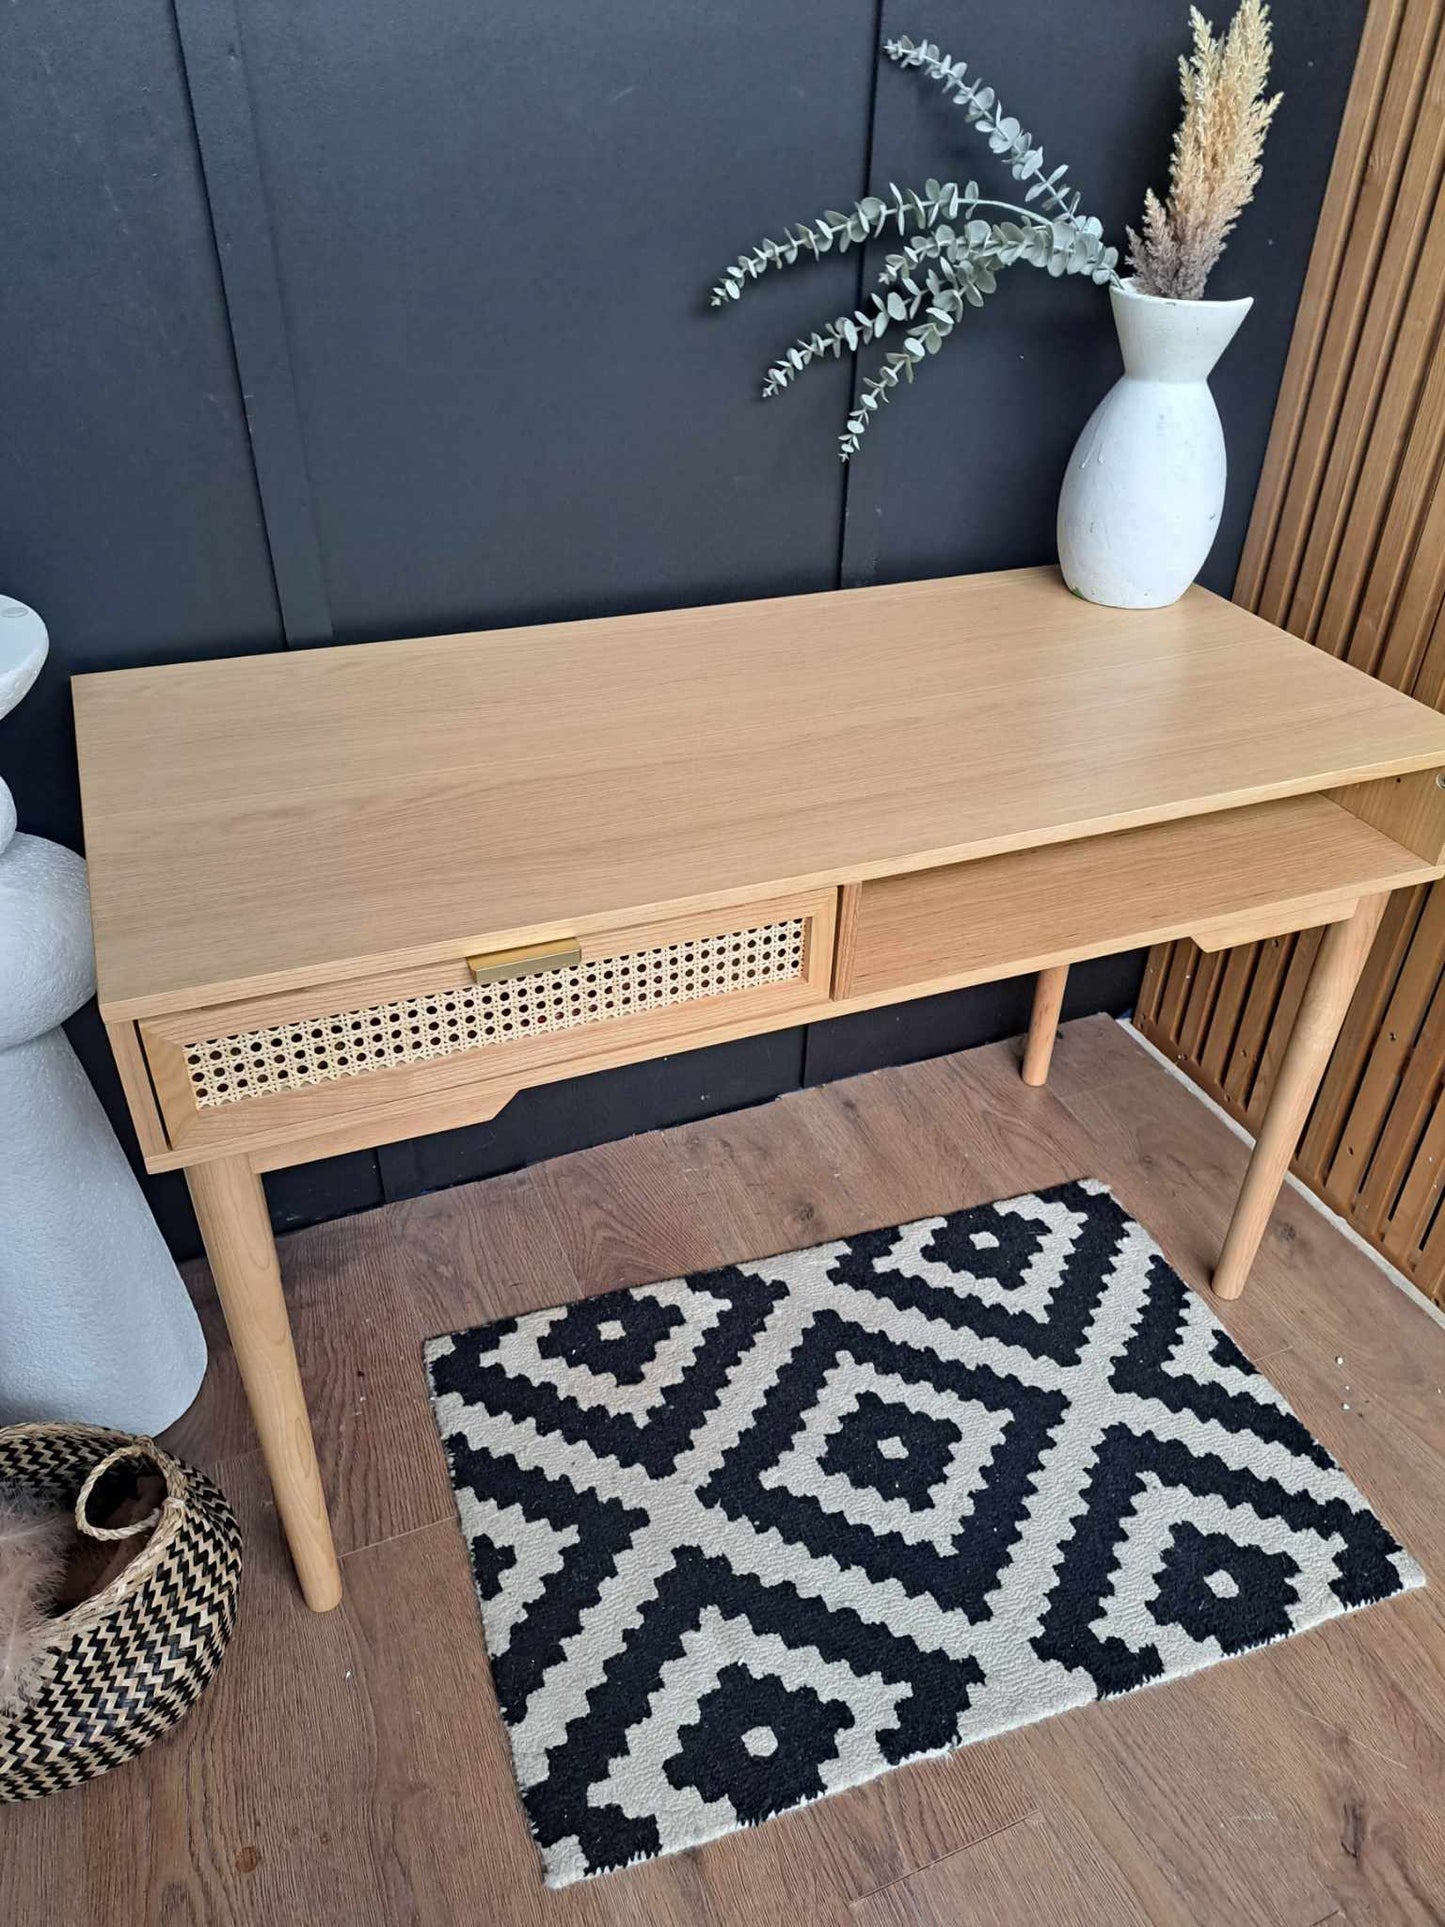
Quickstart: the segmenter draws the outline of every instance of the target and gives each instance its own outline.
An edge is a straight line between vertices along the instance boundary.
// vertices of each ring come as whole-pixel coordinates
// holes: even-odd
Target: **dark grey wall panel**
[[[847,370],[833,367],[787,417],[755,400],[762,365],[814,302],[847,304],[857,283],[853,261],[830,262],[765,306],[710,317],[705,292],[727,259],[769,226],[862,188],[875,22],[874,0],[779,0],[762,14],[745,0],[695,7],[654,0],[600,7],[577,0],[356,0],[241,0],[244,52],[272,218],[331,609],[338,635],[353,639],[827,587],[836,569],[842,477],[815,459],[818,440],[846,402]]]
[[[53,647],[39,686],[0,728],[0,765],[16,794],[23,828],[78,844],[80,830],[67,678],[80,670],[266,647],[279,643],[276,605],[169,0],[110,0],[101,8],[71,0],[20,0],[1,11],[0,258],[6,264],[0,335],[0,585],[42,611]]]
[[[69,676],[82,671],[280,646],[278,613],[169,0],[110,0],[101,8],[71,0],[21,0],[0,10],[0,258],[6,265],[0,343],[0,587],[38,607],[50,628],[51,656],[36,688],[0,727],[0,769],[15,791],[22,828],[81,847]],[[92,1004],[67,1029],[132,1158],[139,1162],[107,1043]],[[159,1221],[179,1251],[193,1248],[195,1232],[181,1180],[146,1181]]]
[[[257,150],[248,79],[234,0],[173,0],[185,61],[190,100],[201,151],[234,348],[242,386],[278,600],[288,644],[322,644],[333,636],[278,279],[269,208]]]
[[[998,290],[878,419],[850,470],[844,572],[848,582],[891,580],[1051,561],[1058,488],[1075,435],[1121,368],[1106,293],[1081,280],[1057,282],[1022,265],[1001,276]],[[1179,107],[1174,65],[1188,38],[1187,7],[1157,0],[1104,0],[1089,6],[1046,0],[884,0],[884,34],[932,39],[992,84],[1004,105],[1041,144],[1050,167],[1062,161],[1112,241],[1139,217],[1145,186],[1166,187],[1169,147]],[[1263,182],[1209,284],[1211,296],[1254,295],[1255,306],[1212,383],[1228,438],[1232,477],[1224,524],[1202,579],[1227,593],[1235,572],[1363,18],[1363,0],[1277,0],[1275,81],[1287,95],[1267,142]],[[972,178],[1004,200],[1018,199],[1016,184],[933,81],[888,64],[879,75],[871,185]],[[1233,9],[1218,3],[1204,10],[1221,24]],[[819,475],[833,456],[818,452]]]

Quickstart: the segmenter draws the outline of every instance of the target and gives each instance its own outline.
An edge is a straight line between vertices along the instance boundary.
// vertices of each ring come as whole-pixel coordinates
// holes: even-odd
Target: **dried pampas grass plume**
[[[0,1720],[24,1707],[29,1697],[36,1671],[48,1649],[53,1624],[46,1614],[62,1581],[71,1525],[68,1515],[48,1508],[25,1491],[0,1486]]]
[[[1272,51],[1269,11],[1263,0],[1243,0],[1224,37],[1218,41],[1198,8],[1190,8],[1194,43],[1192,56],[1179,62],[1185,112],[1172,149],[1169,200],[1162,204],[1152,190],[1147,193],[1141,233],[1127,230],[1136,288],[1144,294],[1198,300],[1242,208],[1251,200],[1261,172],[1260,158],[1265,137],[1282,95],[1264,98]]]

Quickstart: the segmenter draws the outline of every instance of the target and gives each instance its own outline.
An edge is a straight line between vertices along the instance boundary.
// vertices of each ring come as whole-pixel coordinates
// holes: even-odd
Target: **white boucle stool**
[[[205,1373],[206,1347],[196,1314],[115,1135],[60,1025],[93,994],[95,982],[85,864],[78,855],[50,841],[15,833],[15,809],[7,786],[0,780],[0,1425],[27,1419],[76,1419],[148,1435],[165,1427],[190,1405]],[[45,624],[25,605],[0,596],[0,717],[16,706],[37,677],[48,647]]]

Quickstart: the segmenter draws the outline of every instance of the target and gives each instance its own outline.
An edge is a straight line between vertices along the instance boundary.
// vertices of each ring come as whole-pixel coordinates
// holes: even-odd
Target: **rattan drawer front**
[[[835,895],[831,892],[636,927],[584,940],[580,961],[474,984],[462,963],[312,993],[299,993],[141,1022],[142,1038],[173,1146],[255,1138],[274,1124],[285,1130],[372,1102],[393,1103],[462,1081],[541,1081],[559,1065],[584,1070],[591,1055],[643,1054],[731,1012],[754,1017],[779,1004],[822,1002],[828,994]]]
[[[352,1010],[197,1039],[184,1049],[196,1106],[201,1109],[464,1052],[494,1051],[525,1040],[774,984],[803,980],[807,919],[797,916],[751,928],[706,935],[482,985],[470,984]]]

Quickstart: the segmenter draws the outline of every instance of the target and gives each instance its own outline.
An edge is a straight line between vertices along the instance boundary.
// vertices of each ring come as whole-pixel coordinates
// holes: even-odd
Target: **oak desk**
[[[1185,934],[1210,947],[1329,924],[1214,1280],[1222,1296],[1241,1290],[1390,889],[1440,876],[1445,848],[1445,719],[1201,589],[1161,612],[1120,612],[1075,601],[1048,569],[668,613],[82,676],[74,686],[101,1006],[149,1169],[185,1169],[300,1581],[313,1608],[334,1606],[341,1587],[259,1174],[270,1168],[492,1117],[521,1087],[1030,970],[1040,972],[1023,1076],[1043,1082],[1069,962]]]

